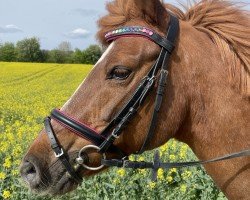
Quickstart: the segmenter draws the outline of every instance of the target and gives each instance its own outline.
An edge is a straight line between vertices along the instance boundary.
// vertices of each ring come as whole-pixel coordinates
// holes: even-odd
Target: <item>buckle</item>
[[[63,154],[64,156],[64,152],[62,148],[61,148],[59,153],[54,152],[56,158],[60,158]]]
[[[120,138],[119,137],[116,133],[115,135],[115,129],[113,130],[111,135],[116,139]]]
[[[148,85],[148,89],[153,85],[156,77],[154,76],[152,76],[152,77],[148,79],[149,83]]]
[[[161,68],[161,72],[167,75],[169,74],[168,70],[162,69]]]
[[[129,160],[123,160],[123,164],[122,167],[124,168],[128,167]]]

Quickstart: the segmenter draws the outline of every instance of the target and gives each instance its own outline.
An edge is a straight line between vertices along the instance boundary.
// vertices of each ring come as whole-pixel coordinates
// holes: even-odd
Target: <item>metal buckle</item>
[[[97,146],[93,145],[88,145],[84,147],[79,151],[78,156],[78,158],[76,160],[77,163],[86,169],[93,171],[96,171],[101,169],[105,166],[103,165],[98,166],[100,167],[91,167],[87,165],[82,162],[83,158],[82,160],[81,154],[87,150],[88,149],[92,149],[97,150],[97,152],[101,149]],[[104,152],[102,155],[103,160],[104,159],[106,159],[106,155]]]
[[[145,76],[141,81],[139,85],[140,86],[144,84],[146,82],[144,81],[148,81],[150,78],[147,76]]]
[[[111,135],[116,139],[120,138],[119,137],[118,135],[114,134],[115,133],[115,129],[113,130]]]
[[[161,68],[161,72],[165,73],[167,76],[169,74],[168,70],[162,69]]]
[[[128,166],[129,160],[123,160],[123,166],[121,167],[126,168]]]
[[[155,76],[152,76],[150,79],[149,76],[147,80],[148,82],[145,87],[145,88],[142,93],[140,97],[139,96],[140,101],[139,99],[139,105],[141,105],[147,96],[148,92],[151,88],[155,81]]]
[[[149,87],[148,85],[149,89],[153,84],[155,80],[155,76],[152,76],[152,77],[148,79],[149,83]]]
[[[63,154],[64,156],[64,152],[62,148],[60,149],[60,153],[58,153],[54,152],[56,158],[60,158]]]

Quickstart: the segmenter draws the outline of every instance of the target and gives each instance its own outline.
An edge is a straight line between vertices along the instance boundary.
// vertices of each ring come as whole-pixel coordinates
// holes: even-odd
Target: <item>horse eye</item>
[[[130,70],[125,67],[121,66],[118,66],[114,67],[111,71],[108,76],[108,79],[123,80],[127,79],[131,73],[131,70]]]

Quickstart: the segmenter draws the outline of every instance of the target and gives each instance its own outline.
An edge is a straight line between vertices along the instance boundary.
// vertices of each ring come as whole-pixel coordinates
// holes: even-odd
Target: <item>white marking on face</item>
[[[101,57],[97,62],[95,65],[96,66],[103,61],[108,54],[110,52],[114,45],[114,43],[111,43],[104,53],[103,53]]]
[[[78,87],[75,91],[74,93],[63,106],[61,109],[63,110],[69,106],[70,104],[71,106],[71,102],[73,98],[73,96],[75,101],[81,101],[76,98],[75,97],[76,94],[78,90],[80,90],[81,87],[85,80],[85,78],[83,81]],[[98,61],[93,68],[103,61],[108,54],[110,52],[114,45],[112,44],[114,43],[111,43],[104,53],[103,53],[101,57]]]

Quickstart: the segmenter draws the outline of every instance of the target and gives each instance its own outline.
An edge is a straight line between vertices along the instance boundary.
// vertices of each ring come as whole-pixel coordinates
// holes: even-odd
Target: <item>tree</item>
[[[78,64],[86,62],[84,61],[85,59],[83,51],[81,51],[81,50],[77,48],[77,50],[76,48],[72,56],[73,58],[73,62]]]
[[[0,60],[2,61],[11,62],[16,61],[16,56],[15,45],[13,43],[7,42],[6,43],[0,46]]]
[[[87,64],[94,64],[98,61],[102,54],[101,48],[97,45],[91,45],[86,49],[84,51],[84,63]]]
[[[49,55],[50,51],[48,50],[41,50],[40,62],[44,62],[42,63],[48,62],[49,58]]]
[[[67,52],[71,52],[72,51],[72,47],[70,42],[64,41],[59,44],[57,49],[61,51]]]
[[[18,61],[25,62],[41,62],[41,56],[40,43],[38,38],[32,37],[34,38],[27,38],[23,40],[17,42],[16,49],[17,53],[17,57]]]
[[[46,61],[46,62],[55,63],[73,63],[73,53],[71,45],[69,42],[63,41],[65,42],[61,42],[56,49],[54,49],[48,52],[48,57]]]
[[[57,49],[54,49],[49,52],[49,57],[48,62],[55,63],[65,63],[66,61],[65,54],[61,51]]]
[[[73,63],[92,64],[96,63],[100,57],[102,53],[100,47],[97,45],[91,45],[85,50],[76,49],[73,51],[70,43],[65,41],[60,43],[56,49],[50,50],[40,50],[40,43],[38,38],[32,37],[34,38],[27,38],[17,42],[16,47],[13,43],[9,43],[1,44],[0,42],[0,61],[5,61],[9,62],[13,61],[28,62],[39,62],[62,63]]]

